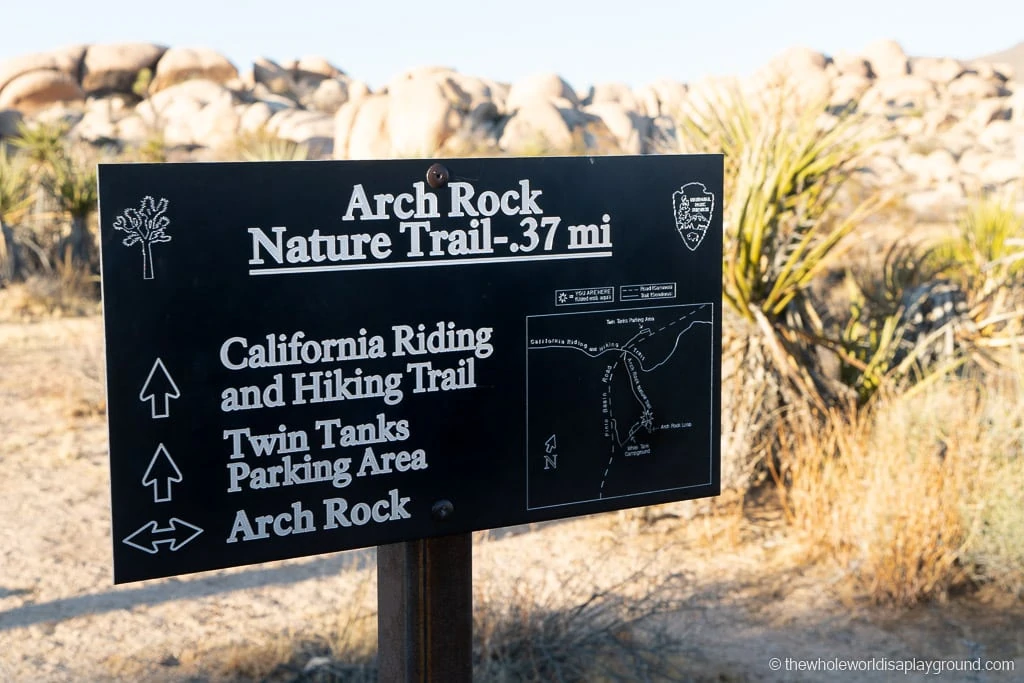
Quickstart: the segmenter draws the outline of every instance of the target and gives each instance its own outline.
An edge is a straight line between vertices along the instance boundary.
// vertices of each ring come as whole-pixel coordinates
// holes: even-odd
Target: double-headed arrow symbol
[[[171,399],[177,399],[181,393],[159,357],[157,358],[139,394],[139,400],[143,402],[151,401],[151,418],[168,418],[170,408],[169,404]]]
[[[165,447],[161,442],[154,454],[144,474],[142,481],[143,486],[153,486],[154,502],[167,502],[172,499],[171,488],[172,483],[182,482],[182,475],[176,464],[171,458]]]
[[[149,554],[157,554],[161,544],[169,545],[169,550],[173,552],[178,550],[202,533],[202,529],[173,516],[169,521],[169,526],[161,528],[156,521],[148,522],[127,537],[123,539],[124,543]]]

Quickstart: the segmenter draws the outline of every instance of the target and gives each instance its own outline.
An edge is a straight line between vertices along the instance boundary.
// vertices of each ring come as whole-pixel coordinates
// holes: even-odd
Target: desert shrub
[[[376,653],[377,641],[375,572],[372,567],[358,564],[335,578],[344,583],[346,599],[342,603],[320,605],[324,612],[305,612],[300,620],[304,626],[279,631],[255,627],[232,634],[229,641],[197,642],[156,665],[151,649],[123,652],[105,661],[103,680],[212,681],[242,683],[368,683],[377,681]],[[169,673],[164,667],[174,667]]]
[[[100,334],[76,335],[69,333],[63,345],[65,370],[56,377],[55,384],[62,389],[64,413],[69,421],[85,418],[104,417],[106,410],[106,371],[103,340]],[[81,313],[96,312],[95,310]]]
[[[23,276],[23,258],[21,254],[23,248],[19,243],[15,235],[14,224],[31,202],[30,187],[31,176],[25,160],[12,154],[5,145],[0,144],[0,284],[8,283]]]
[[[75,264],[85,266],[94,272],[98,271],[97,241],[91,220],[97,209],[97,184],[96,165],[102,157],[93,146],[71,141],[67,136],[67,126],[63,124],[38,124],[33,125],[21,124],[14,143],[30,161],[33,169],[33,179],[37,186],[34,222],[38,231],[42,225],[57,226],[58,240],[47,234],[34,241],[37,252],[46,269],[51,269],[52,264],[70,255]],[[54,209],[59,221],[48,221],[49,216],[39,216]]]
[[[897,244],[889,250],[880,277],[872,278],[850,270],[846,278],[851,291],[850,315],[841,333],[842,379],[856,390],[860,405],[866,404],[879,392],[920,391],[947,373],[998,369],[1015,355],[999,353],[1001,349],[1019,347],[1024,338],[1021,321],[1024,316],[1024,220],[1013,212],[1011,204],[984,197],[970,204],[958,219],[956,235],[932,245]]]
[[[89,218],[96,212],[98,195],[97,180],[97,157],[90,148],[82,146],[74,147],[69,144],[48,159],[42,182],[44,188],[70,220],[69,231],[60,251],[69,253],[75,262],[86,266],[98,272],[97,236],[90,229]]]
[[[214,667],[214,680],[268,683],[374,683],[378,680],[376,661],[376,623],[374,614],[363,614],[359,621],[358,633],[353,633],[351,629],[314,636],[294,634],[270,635],[265,638],[229,648],[225,652],[211,653],[213,658],[219,660]]]
[[[952,351],[952,340],[963,312],[961,291],[943,279],[929,257],[930,249],[917,244],[897,242],[888,249],[879,271],[847,269],[844,281],[848,292],[848,309],[839,334],[840,376],[844,384],[855,390],[858,407],[866,405],[880,393],[898,393],[913,388],[918,390],[961,365],[960,357]]]
[[[70,127],[64,122],[52,123],[44,123],[38,122],[32,125],[24,123],[19,125],[17,137],[13,141],[15,146],[21,149],[35,165],[37,172],[41,172],[47,161],[55,155],[61,153],[67,143],[67,135]]]
[[[27,321],[45,318],[93,315],[100,313],[99,292],[99,277],[83,266],[76,266],[66,261],[58,264],[53,272],[31,274],[21,282],[14,283],[5,288],[0,299],[0,321]]]
[[[681,679],[682,645],[663,618],[681,608],[684,592],[680,575],[663,575],[649,567],[623,571],[620,563],[614,568],[564,568],[547,571],[527,583],[503,570],[496,575],[478,576],[474,581],[473,680],[515,683],[534,681],[669,681]],[[360,588],[353,600],[334,617],[335,625],[320,629],[316,636],[293,633],[260,635],[243,645],[233,645],[181,658],[181,664],[215,680],[305,683],[359,683],[377,680],[376,649],[376,615],[370,593]],[[367,580],[359,580],[358,585],[375,589]]]
[[[932,256],[939,267],[951,270],[964,286],[985,291],[1019,279],[1024,273],[1024,217],[1016,213],[1011,199],[992,196],[982,196],[971,202],[958,218],[956,234],[940,243]]]
[[[963,292],[966,341],[972,350],[1017,346],[1024,338],[1021,323],[1024,307],[1024,217],[1016,213],[1011,201],[994,197],[981,197],[972,202],[959,217],[956,235],[938,245],[931,257],[939,271]]]
[[[829,116],[825,104],[795,112],[784,104],[785,94],[751,100],[733,91],[682,112],[679,137],[684,152],[722,152],[725,156],[723,299],[727,305],[723,345],[723,485],[743,487],[748,476],[774,448],[774,424],[780,419],[813,420],[846,394],[829,365],[829,356],[839,344],[829,340],[811,286],[842,251],[845,239],[882,204],[876,196],[844,192],[860,158],[873,142],[862,120],[850,114]]]
[[[1020,374],[1010,382],[989,378],[947,376],[920,394],[881,398],[867,410],[845,414],[835,413],[824,428],[787,434],[781,469],[776,473],[787,518],[801,533],[813,555],[838,563],[855,589],[882,604],[910,605],[926,600],[946,598],[950,592],[977,582],[995,582],[1018,592],[1024,584],[1024,544],[1019,540],[1024,530],[1024,490],[1019,485],[1024,467],[1024,415],[1021,411],[1022,386]]]
[[[935,245],[894,245],[875,279],[849,270],[845,281],[851,292],[850,315],[842,330],[841,373],[859,397],[856,406],[833,409],[825,424],[779,427],[781,452],[773,472],[790,521],[802,532],[814,552],[843,566],[855,587],[880,603],[907,605],[930,599],[944,599],[952,590],[984,582],[1018,593],[1024,583],[1021,569],[1024,491],[1019,484],[1024,467],[1022,455],[1021,362],[1021,223],[1008,204],[982,198],[968,207],[959,220],[956,235]]]
[[[604,585],[588,572],[575,571],[559,577],[557,592],[524,582],[486,581],[477,587],[474,611],[474,679],[509,683],[522,681],[679,680],[680,643],[671,635],[660,618],[681,608],[679,576],[659,576],[643,571],[636,572],[611,585]]]
[[[95,170],[86,164],[80,165],[56,150],[63,149],[62,128],[42,126],[37,128],[22,127],[23,137],[15,141],[22,149],[16,151],[0,144],[0,283],[4,288],[4,297],[0,305],[0,319],[27,319],[57,315],[77,315],[96,312],[99,290],[95,259],[81,256],[81,251],[74,248],[75,239],[88,254],[93,254],[93,239],[88,221],[95,208]],[[63,208],[73,211],[71,235],[66,235]],[[53,161],[59,157],[64,160],[50,168],[46,159]]]
[[[162,131],[153,127],[143,140],[137,143],[123,145],[119,159],[123,162],[154,163],[164,163],[169,161],[169,148],[165,137]]]
[[[237,135],[234,140],[221,154],[228,160],[253,161],[304,161],[312,159],[314,155],[309,146],[281,138],[265,128],[261,128],[250,132],[243,132]]]

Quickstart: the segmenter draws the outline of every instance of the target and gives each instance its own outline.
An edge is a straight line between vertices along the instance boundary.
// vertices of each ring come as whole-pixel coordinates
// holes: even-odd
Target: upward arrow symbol
[[[170,456],[164,445],[160,443],[144,474],[142,481],[143,486],[153,486],[154,502],[166,502],[172,500],[171,489],[171,484],[182,481],[182,474]]]
[[[171,399],[177,399],[180,395],[180,391],[166,369],[161,359],[157,358],[139,394],[139,398],[141,402],[151,401],[151,418],[166,418],[169,414],[169,404]]]

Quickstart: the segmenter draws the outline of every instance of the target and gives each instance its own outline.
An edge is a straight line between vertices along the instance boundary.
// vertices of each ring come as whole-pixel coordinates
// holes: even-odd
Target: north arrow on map
[[[172,483],[182,482],[182,475],[176,464],[171,458],[165,447],[161,442],[154,454],[144,474],[142,481],[143,486],[153,486],[154,502],[167,502],[172,499],[171,488]]]
[[[122,541],[128,545],[150,554],[158,553],[160,544],[169,545],[169,551],[176,551],[188,543],[202,533],[203,529],[177,518],[170,518],[169,526],[161,528],[156,521],[149,521]]]
[[[157,358],[139,394],[139,400],[143,402],[150,401],[152,418],[166,418],[169,414],[169,404],[171,399],[175,399],[180,396],[180,392],[161,360]]]

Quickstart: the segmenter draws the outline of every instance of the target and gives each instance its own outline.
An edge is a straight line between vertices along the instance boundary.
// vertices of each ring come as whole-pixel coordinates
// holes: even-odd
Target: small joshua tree
[[[168,206],[167,198],[162,198],[157,202],[150,196],[146,196],[141,202],[139,209],[130,208],[125,210],[114,222],[114,228],[125,232],[128,236],[123,239],[124,246],[142,245],[143,265],[143,279],[150,280],[154,278],[151,247],[155,243],[169,242],[171,238],[165,231],[171,221],[164,215]]]
[[[97,204],[96,157],[94,150],[86,146],[73,144],[67,139],[68,127],[67,123],[49,124],[38,123],[34,125],[21,124],[14,144],[22,149],[43,192],[37,195],[38,210],[46,210],[44,197],[48,195],[71,218],[70,233],[58,243],[61,257],[69,257],[76,263],[92,267],[94,254],[93,239],[87,224]]]
[[[87,150],[66,147],[61,151],[50,156],[41,184],[57,203],[71,218],[71,227],[65,248],[70,248],[71,257],[75,262],[92,267],[94,252],[93,239],[88,228],[89,217],[95,211],[97,203],[97,174],[95,160]]]

